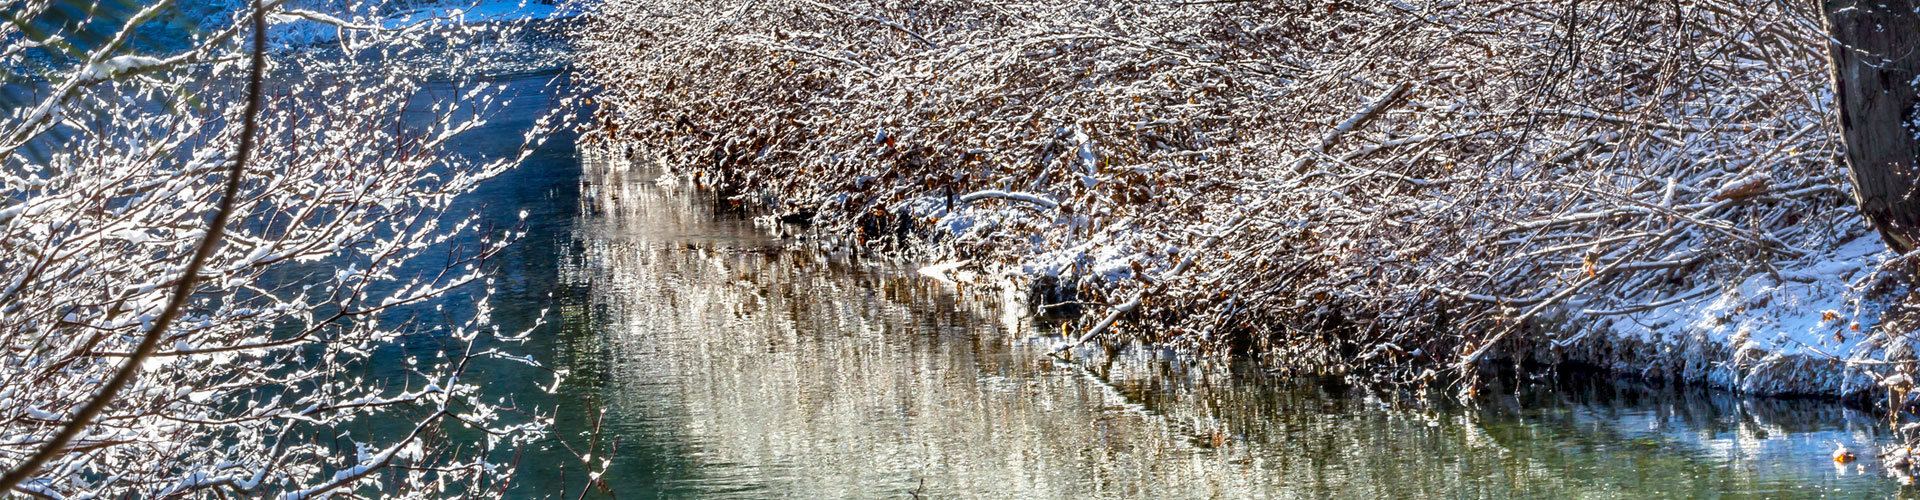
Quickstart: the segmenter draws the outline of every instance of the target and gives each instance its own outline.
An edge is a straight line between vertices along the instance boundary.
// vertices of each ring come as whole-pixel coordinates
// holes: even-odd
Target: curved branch
[[[1001,199],[1031,203],[1047,209],[1053,209],[1058,207],[1059,203],[1042,195],[1026,192],[994,190],[983,190],[959,196],[958,201],[969,203],[983,199]]]
[[[0,477],[0,491],[12,491],[52,459],[64,453],[66,445],[92,421],[138,373],[142,364],[156,349],[159,341],[192,294],[197,275],[217,245],[233,212],[245,166],[253,151],[262,91],[265,37],[264,11],[259,0],[254,0],[252,20],[254,31],[254,44],[248,84],[248,100],[244,109],[242,129],[236,156],[230,165],[225,187],[207,231],[198,244],[180,279],[176,282],[170,301],[145,334],[140,344],[102,389],[64,425],[57,434],[26,460]]]

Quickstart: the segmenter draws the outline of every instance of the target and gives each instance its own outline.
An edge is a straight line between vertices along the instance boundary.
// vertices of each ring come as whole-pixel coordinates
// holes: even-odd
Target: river
[[[1045,355],[1049,331],[1000,296],[967,294],[913,274],[910,267],[785,250],[781,229],[766,227],[702,192],[667,181],[652,166],[603,157],[563,136],[519,167],[467,197],[464,206],[506,221],[521,209],[530,212],[529,235],[498,262],[501,323],[523,326],[549,306],[548,323],[525,349],[545,364],[571,372],[554,397],[536,394],[552,375],[532,368],[476,373],[490,389],[559,415],[553,439],[525,452],[513,498],[575,498],[590,482],[580,456],[589,452],[605,483],[588,496],[619,498],[1423,498],[1887,497],[1901,492],[1870,458],[1841,467],[1828,457],[1837,441],[1861,450],[1887,440],[1884,419],[1826,401],[1752,398],[1694,388],[1663,387],[1576,373],[1496,381],[1472,404],[1408,404],[1330,380],[1283,379],[1138,349],[1075,363]],[[500,154],[515,145],[523,129],[567,90],[550,75],[512,78],[508,91],[523,94],[503,115],[453,146],[461,154]]]

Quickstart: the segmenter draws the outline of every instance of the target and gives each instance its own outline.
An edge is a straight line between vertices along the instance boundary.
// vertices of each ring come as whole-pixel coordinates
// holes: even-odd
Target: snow
[[[148,67],[161,66],[167,64],[165,60],[149,56],[133,55],[123,55],[110,58],[89,67],[89,77],[103,80],[111,78],[115,75],[126,73]]]
[[[1543,358],[1594,364],[1622,373],[1687,380],[1758,394],[1848,394],[1871,388],[1875,382],[1865,372],[1848,368],[1847,362],[1869,361],[1890,339],[1875,331],[1879,307],[1857,307],[1860,296],[1849,286],[1892,255],[1876,235],[1866,233],[1843,243],[1830,250],[1798,261],[1784,262],[1776,272],[1759,272],[1727,288],[1711,283],[1670,295],[1691,298],[1610,321],[1574,317],[1567,328],[1579,332],[1556,344],[1559,353],[1532,353]],[[1630,355],[1619,355],[1621,348],[1635,352]]]
[[[966,203],[971,203],[986,199],[1004,199],[1035,204],[1048,209],[1058,208],[1059,203],[1045,196],[1026,192],[994,190],[982,190],[959,196],[958,201]]]

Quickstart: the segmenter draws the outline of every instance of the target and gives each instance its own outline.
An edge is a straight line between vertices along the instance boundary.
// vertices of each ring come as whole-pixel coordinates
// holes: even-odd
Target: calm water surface
[[[523,456],[517,498],[576,498],[589,482],[580,457],[589,451],[607,486],[588,496],[620,498],[1583,498],[1884,498],[1902,493],[1869,457],[1856,466],[1838,467],[1827,457],[1837,441],[1861,450],[1885,438],[1874,416],[1818,401],[1754,399],[1701,390],[1658,389],[1576,375],[1493,385],[1477,404],[1404,408],[1330,381],[1277,380],[1135,352],[1068,364],[1044,355],[1049,339],[1017,306],[994,296],[965,295],[897,267],[783,251],[780,237],[700,193],[666,181],[650,168],[589,156],[569,140],[556,140],[531,161],[470,197],[472,206],[505,219],[523,208],[532,214],[530,236],[500,263],[505,324],[526,324],[541,308],[553,307],[532,355],[572,373],[555,396],[526,396],[553,376],[524,368],[475,374],[503,393],[517,392],[525,404],[561,410],[555,438]],[[542,78],[517,80],[514,88],[531,95],[460,148],[474,155],[508,148],[557,91]]]

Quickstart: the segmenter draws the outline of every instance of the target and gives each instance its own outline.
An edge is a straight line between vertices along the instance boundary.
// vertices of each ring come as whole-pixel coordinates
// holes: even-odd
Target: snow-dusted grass
[[[869,246],[912,251],[984,277],[1007,276],[1060,289],[1037,297],[1087,306],[1069,338],[1141,339],[1194,352],[1250,353],[1281,369],[1366,373],[1416,384],[1493,359],[1575,361],[1761,393],[1836,394],[1869,390],[1878,374],[1910,369],[1907,333],[1879,318],[1903,286],[1904,263],[1873,273],[1889,256],[1852,208],[1829,103],[1821,20],[1807,5],[1752,0],[1681,6],[1503,2],[1211,3],[1056,0],[1010,4],[962,1],[854,2],[613,0],[602,2],[579,31],[590,79],[604,86],[601,134],[704,183],[738,191]]]

